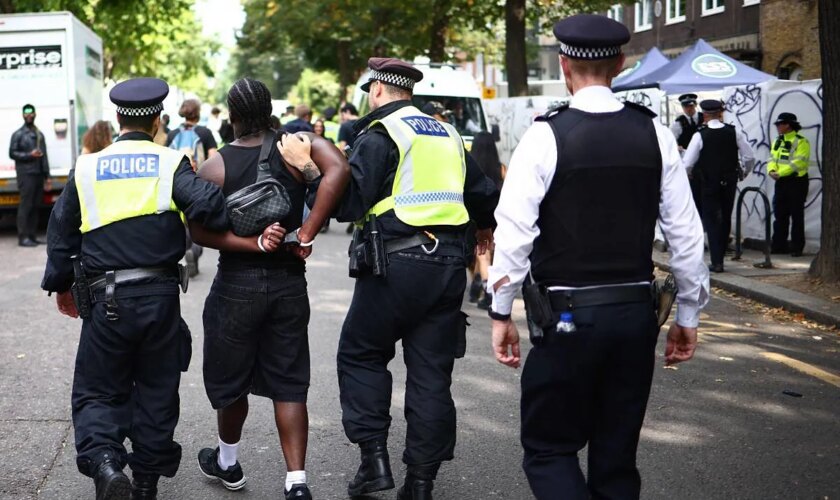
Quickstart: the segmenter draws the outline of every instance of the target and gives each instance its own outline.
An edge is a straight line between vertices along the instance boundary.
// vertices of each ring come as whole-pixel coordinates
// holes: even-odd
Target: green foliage
[[[155,76],[187,90],[206,91],[205,77],[214,74],[207,60],[221,47],[217,41],[203,37],[199,23],[192,9],[193,0],[161,0],[145,2],[130,0],[0,0],[0,9],[4,12],[29,12],[70,11],[102,38],[104,47],[104,78],[117,80],[130,77]]]
[[[337,108],[341,98],[341,86],[335,73],[326,71],[322,72],[318,72],[311,69],[304,69],[297,83],[293,86],[286,99],[295,104],[306,104],[310,106],[316,114],[320,114],[325,108],[331,106]]]

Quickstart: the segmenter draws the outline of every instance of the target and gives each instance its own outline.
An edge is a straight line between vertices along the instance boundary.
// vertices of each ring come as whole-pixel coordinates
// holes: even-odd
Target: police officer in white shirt
[[[625,63],[620,47],[631,38],[625,26],[600,15],[576,15],[555,24],[554,33],[560,41],[560,61],[572,98],[568,106],[548,113],[528,130],[515,150],[497,210],[496,253],[487,290],[492,293],[493,347],[498,361],[513,368],[520,365],[519,331],[509,317],[514,296],[522,283],[533,345],[522,373],[521,426],[525,473],[537,499],[640,498],[640,479],[636,464],[636,450],[652,381],[658,328],[650,286],[653,275],[651,249],[657,216],[672,248],[671,265],[679,288],[677,318],[668,331],[665,361],[669,365],[691,359],[696,346],[699,309],[708,302],[708,272],[703,263],[703,232],[673,134],[645,108],[616,100],[608,86]],[[588,445],[588,479],[583,476],[576,453]]]
[[[686,150],[683,160],[684,166],[692,177],[701,179],[702,200],[700,204],[703,224],[709,238],[710,270],[716,272],[724,272],[723,260],[731,229],[731,219],[736,192],[737,182],[744,179],[752,169],[754,162],[754,154],[744,135],[733,126],[722,122],[723,104],[718,100],[705,100],[700,103],[705,122],[693,136]]]

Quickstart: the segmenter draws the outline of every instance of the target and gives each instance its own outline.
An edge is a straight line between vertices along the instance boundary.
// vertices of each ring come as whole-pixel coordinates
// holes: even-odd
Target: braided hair
[[[256,133],[271,128],[271,119],[272,107],[270,91],[261,81],[245,77],[239,80],[230,88],[227,97],[227,104],[230,111],[231,122],[237,122],[241,125],[236,136],[238,138]]]

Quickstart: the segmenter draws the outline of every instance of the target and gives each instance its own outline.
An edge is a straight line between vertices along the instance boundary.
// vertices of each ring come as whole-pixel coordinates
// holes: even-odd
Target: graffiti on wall
[[[800,133],[808,139],[811,145],[811,162],[809,172],[810,187],[806,205],[805,217],[806,249],[814,252],[819,246],[822,185],[822,162],[821,154],[822,132],[822,82],[817,80],[804,82],[772,81],[754,85],[726,88],[722,95],[727,109],[725,120],[741,130],[754,150],[756,163],[750,176],[741,183],[738,188],[758,186],[772,201],[775,181],[767,175],[767,164],[772,143],[778,135],[773,123],[781,112],[790,112],[796,114],[802,126]],[[742,219],[744,237],[764,239],[766,213],[763,202],[757,195],[749,194],[745,197]]]

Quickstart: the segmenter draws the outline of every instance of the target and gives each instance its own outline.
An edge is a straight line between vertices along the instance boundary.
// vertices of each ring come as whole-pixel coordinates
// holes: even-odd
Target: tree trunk
[[[525,24],[526,0],[505,0],[505,26],[506,30],[505,49],[505,63],[507,75],[509,97],[522,96],[528,96],[526,47],[525,36]]]
[[[10,0],[0,0],[0,13],[12,13],[16,12],[15,8],[12,1]]]
[[[431,38],[428,58],[433,62],[442,62],[446,60],[445,50],[450,19],[451,0],[434,0],[433,15],[431,30]]]
[[[837,88],[840,84],[840,44],[836,43],[835,35],[840,29],[840,3],[833,0],[819,0],[818,5],[820,46],[822,70],[823,109],[822,198],[821,229],[820,250],[811,266],[811,274],[827,281],[840,281],[840,93]]]
[[[350,66],[350,55],[349,51],[350,43],[350,39],[342,39],[337,42],[337,46],[339,67],[339,78],[341,87],[340,94],[341,103],[347,101],[347,88],[353,83],[353,72]]]

